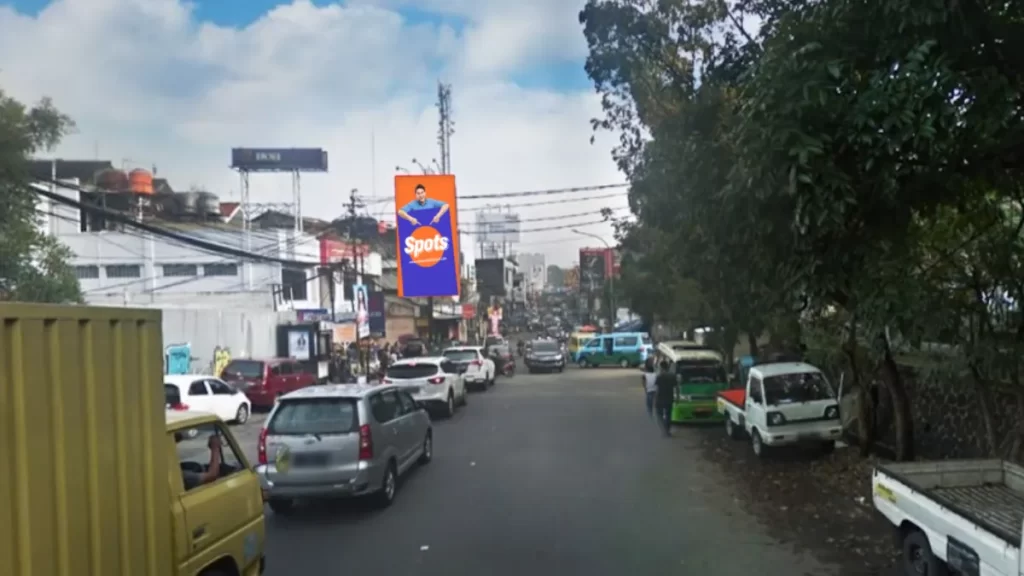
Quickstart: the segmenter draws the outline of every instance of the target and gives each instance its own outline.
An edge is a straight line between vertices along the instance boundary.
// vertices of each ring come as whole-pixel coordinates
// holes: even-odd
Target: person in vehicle
[[[657,418],[665,437],[671,436],[671,414],[674,397],[674,393],[677,383],[677,376],[670,371],[671,367],[669,361],[662,360],[659,366],[660,370],[655,380],[655,407]]]
[[[223,459],[222,454],[222,446],[219,434],[212,434],[208,441],[208,446],[211,452],[209,464],[203,472],[197,472],[190,470],[182,469],[182,473],[185,491],[188,491],[205,484],[213,482],[219,478]],[[176,443],[180,443],[184,438],[183,433],[176,433],[175,436]]]

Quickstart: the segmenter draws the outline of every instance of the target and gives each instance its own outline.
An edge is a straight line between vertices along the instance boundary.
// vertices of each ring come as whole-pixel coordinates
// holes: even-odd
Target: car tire
[[[244,425],[248,421],[250,412],[249,408],[245,404],[241,404],[237,409],[235,419],[235,423],[239,425]]]
[[[449,389],[443,415],[446,418],[453,418],[455,411],[455,402],[454,393]]]
[[[466,407],[468,404],[468,397],[469,393],[468,388],[464,382],[462,392],[459,403],[460,407]]]
[[[947,576],[949,573],[947,565],[933,554],[927,536],[919,530],[912,530],[905,535],[902,544],[902,551],[901,562],[903,566],[903,573],[910,575],[923,574],[930,576]]]
[[[630,367],[630,363],[628,359],[624,358],[622,358],[619,363],[620,367],[623,368],[628,368]]]
[[[824,441],[821,446],[821,450],[822,454],[827,455],[832,454],[836,447],[836,441]]]
[[[382,508],[388,507],[393,503],[397,493],[398,487],[398,477],[395,463],[391,460],[388,464],[379,489],[375,495],[377,505]]]
[[[764,445],[763,440],[760,434],[756,429],[752,429],[750,434],[751,436],[751,446],[755,456],[759,459],[764,459],[767,457],[768,447]]]
[[[725,420],[725,428],[727,434],[730,439],[737,440],[741,439],[742,435],[742,431],[736,424],[732,419],[730,415],[727,414]]]
[[[578,360],[578,365],[581,369],[585,369],[589,367],[589,364],[586,358],[582,358]]]
[[[294,507],[294,500],[290,499],[272,498],[268,501],[268,505],[275,514],[280,515],[285,515],[290,513]]]
[[[432,436],[432,432],[428,431],[423,441],[422,448],[422,452],[418,460],[419,465],[424,465],[429,464],[432,460],[433,453]]]

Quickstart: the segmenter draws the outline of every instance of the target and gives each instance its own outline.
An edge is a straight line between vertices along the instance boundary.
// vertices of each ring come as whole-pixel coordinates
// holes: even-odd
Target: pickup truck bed
[[[746,394],[746,390],[742,389],[731,389],[718,392],[718,396],[727,402],[737,407],[743,408],[745,406]]]
[[[1024,520],[1024,468],[1011,463],[998,460],[959,460],[957,461],[894,463],[878,466],[878,470],[991,532],[1019,548],[1021,544],[1021,527]]]

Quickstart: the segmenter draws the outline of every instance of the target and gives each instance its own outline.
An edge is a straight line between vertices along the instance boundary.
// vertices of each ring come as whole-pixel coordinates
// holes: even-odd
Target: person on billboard
[[[403,207],[397,212],[398,216],[416,226],[422,224],[411,213],[425,210],[440,209],[431,221],[431,224],[437,224],[441,219],[449,210],[449,205],[438,200],[427,197],[426,189],[424,185],[418,184],[415,189],[415,199]]]
[[[357,290],[356,293],[357,298],[356,313],[357,327],[362,327],[368,323],[368,317],[367,294],[365,290]]]

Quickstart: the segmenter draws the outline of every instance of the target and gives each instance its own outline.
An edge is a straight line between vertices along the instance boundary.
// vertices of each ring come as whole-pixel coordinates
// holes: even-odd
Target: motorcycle
[[[516,363],[513,357],[508,359],[503,360],[501,364],[501,372],[500,372],[502,376],[511,377],[515,375]]]

